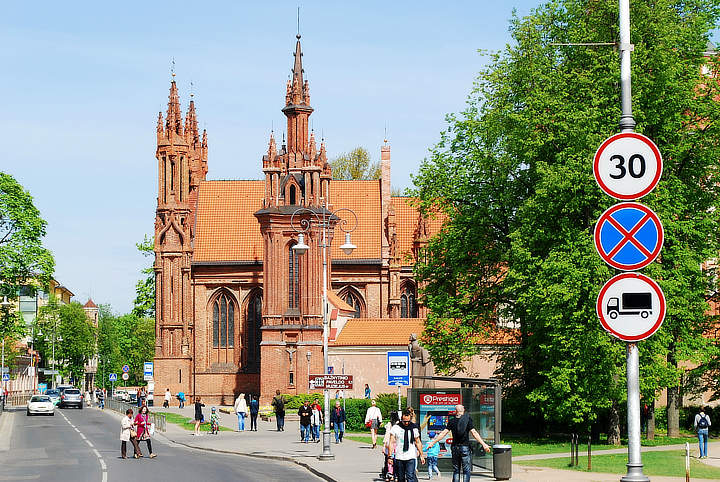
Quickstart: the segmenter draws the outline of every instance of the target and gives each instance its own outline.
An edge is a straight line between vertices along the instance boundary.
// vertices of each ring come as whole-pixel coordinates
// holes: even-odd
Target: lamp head
[[[351,237],[350,233],[346,233],[345,236],[345,243],[339,247],[346,255],[351,255],[353,251],[356,247],[351,241]]]
[[[307,360],[310,361],[312,354],[309,350],[306,354]]]
[[[308,251],[309,247],[306,243],[305,245],[304,237],[304,233],[300,233],[298,236],[298,242],[294,245],[292,249],[299,255],[303,255],[304,254]]]
[[[0,301],[0,306],[2,306],[4,308],[12,305],[13,303],[9,301],[8,302],[7,296],[3,296],[3,299],[1,303]]]

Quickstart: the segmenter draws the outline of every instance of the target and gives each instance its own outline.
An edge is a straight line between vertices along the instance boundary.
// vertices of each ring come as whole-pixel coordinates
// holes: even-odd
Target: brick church
[[[207,181],[208,163],[207,132],[199,132],[194,99],[183,114],[174,77],[171,83],[167,113],[157,117],[158,192],[155,229],[156,317],[155,377],[156,394],[169,390],[199,396],[211,403],[230,403],[238,393],[257,394],[266,402],[279,388],[284,393],[306,393],[309,373],[323,373],[323,319],[322,310],[323,277],[322,234],[317,219],[325,217],[329,244],[327,251],[328,308],[331,340],[336,339],[348,321],[391,327],[402,318],[424,319],[426,309],[416,301],[418,286],[412,275],[412,261],[431,233],[439,229],[438,221],[421,217],[408,198],[391,196],[390,178],[390,146],[381,145],[381,180],[334,180],[324,142],[318,147],[314,134],[308,130],[311,107],[308,81],[303,79],[301,42],[298,34],[291,78],[287,83],[283,112],[287,119],[287,141],[279,145],[271,132],[267,151],[261,158],[264,180]],[[351,239],[357,247],[349,256],[339,248],[346,240],[343,230],[355,227],[355,216],[346,209],[353,210],[358,220]],[[309,251],[301,256],[294,249],[301,228],[308,227],[303,237]]]

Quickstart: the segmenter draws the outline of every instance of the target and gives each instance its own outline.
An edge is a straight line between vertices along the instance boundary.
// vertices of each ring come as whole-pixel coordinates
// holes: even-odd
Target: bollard
[[[686,482],[690,482],[690,476],[689,472],[690,464],[690,446],[688,442],[686,442],[685,453],[685,465],[686,473],[685,478]]]
[[[570,462],[569,466],[572,467],[574,464],[575,444],[575,434],[571,434],[571,443]]]
[[[588,448],[587,452],[588,462],[588,471],[591,471],[591,434],[589,434],[588,437]]]

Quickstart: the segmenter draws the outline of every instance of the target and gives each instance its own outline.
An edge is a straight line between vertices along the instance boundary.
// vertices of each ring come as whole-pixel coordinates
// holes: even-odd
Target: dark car
[[[60,407],[63,408],[74,406],[78,408],[83,409],[83,397],[79,389],[75,388],[66,388],[62,393],[60,403]]]

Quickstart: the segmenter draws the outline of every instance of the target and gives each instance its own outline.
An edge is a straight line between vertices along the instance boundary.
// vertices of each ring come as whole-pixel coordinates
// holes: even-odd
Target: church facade
[[[208,133],[200,133],[194,100],[183,115],[175,79],[171,83],[167,113],[157,117],[158,194],[155,227],[156,316],[155,389],[197,395],[211,403],[229,403],[238,393],[257,394],[266,402],[278,389],[287,394],[308,392],[308,374],[323,373],[323,226],[327,237],[326,276],[330,339],[336,339],[349,318],[357,318],[353,323],[377,327],[377,321],[392,330],[394,320],[425,318],[425,308],[417,302],[418,285],[412,274],[413,259],[440,222],[422,217],[409,199],[390,195],[390,146],[381,145],[381,180],[334,180],[324,141],[318,146],[313,132],[308,128],[312,110],[308,83],[303,76],[301,42],[298,34],[291,79],[287,83],[283,111],[287,119],[287,140],[278,145],[272,132],[262,159],[263,180],[208,181]],[[350,228],[356,249],[348,255],[340,249]],[[305,243],[310,247],[304,255],[293,249],[302,230]]]

